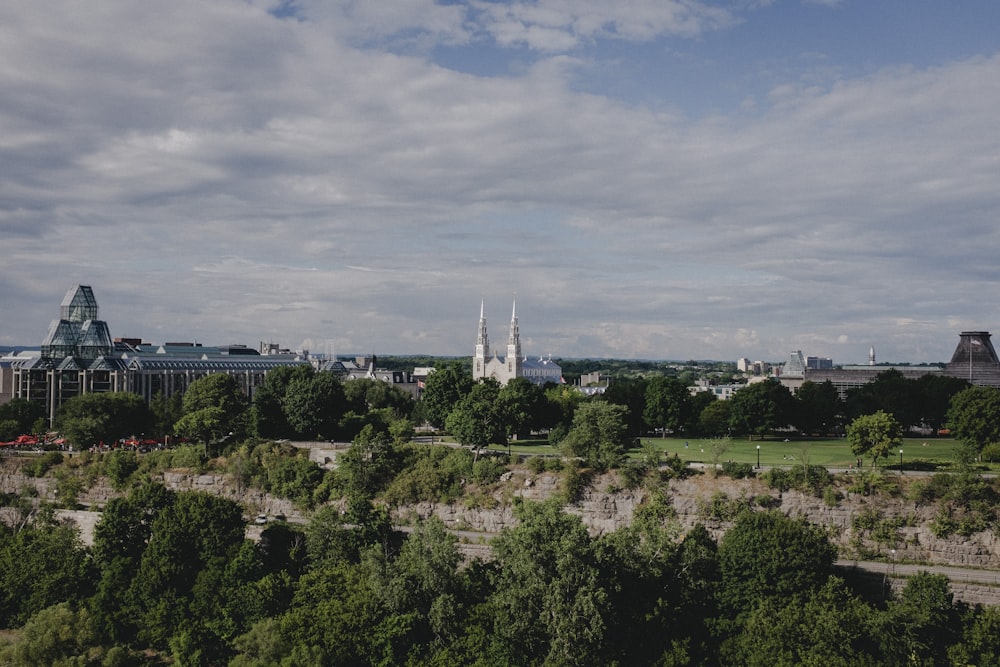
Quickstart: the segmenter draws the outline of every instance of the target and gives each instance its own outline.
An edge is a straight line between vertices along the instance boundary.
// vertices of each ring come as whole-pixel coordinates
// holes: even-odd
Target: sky
[[[504,346],[515,298],[523,351],[529,356],[782,361],[795,349],[842,364],[865,363],[873,345],[879,362],[948,362],[963,330],[1000,331],[1000,4],[993,0],[544,0],[509,2],[482,0],[226,0],[147,3],[56,0],[0,6],[0,345],[39,345],[68,288],[90,284],[113,336],[157,342],[196,341],[207,345],[268,343],[329,354],[472,355],[482,303],[493,345]]]

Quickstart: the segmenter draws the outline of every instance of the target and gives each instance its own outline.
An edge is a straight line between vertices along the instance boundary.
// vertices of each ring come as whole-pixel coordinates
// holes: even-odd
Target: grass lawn
[[[759,447],[760,465],[765,466],[790,466],[805,462],[830,468],[848,468],[857,462],[851,450],[849,441],[845,438],[794,439],[773,438],[759,439],[735,438],[728,441],[727,450],[719,457],[720,462],[731,461],[756,465]],[[903,452],[903,469],[939,470],[951,467],[955,460],[955,451],[959,444],[956,440],[949,438],[906,438],[901,448]],[[677,455],[689,462],[711,463],[713,459],[712,446],[719,439],[707,439],[643,438],[642,442],[649,442],[670,456]],[[900,460],[898,449],[887,459],[882,459],[877,463],[881,467],[899,468]],[[872,461],[868,457],[864,462],[865,467],[869,467]],[[633,450],[630,455],[638,455],[638,450]]]
[[[791,466],[802,462],[832,468],[848,468],[856,463],[847,438],[786,439],[777,437],[762,439],[756,437],[751,441],[746,438],[734,438],[728,441],[728,446],[718,462],[731,461],[756,465],[758,445],[760,449],[760,465],[765,466]],[[960,445],[954,438],[905,438],[902,446],[904,470],[946,471],[954,466],[956,450]],[[640,438],[641,443],[651,443],[667,456],[677,455],[687,462],[712,464],[712,444],[718,439],[680,438]],[[554,455],[559,453],[558,449],[548,444],[546,440],[512,441],[510,452],[523,455]],[[898,469],[900,460],[897,449],[891,457],[878,461],[879,467]],[[629,451],[629,457],[639,457],[642,451],[638,448]],[[987,466],[983,464],[982,469],[1000,469],[1000,466]],[[872,463],[869,457],[863,462],[866,469]]]

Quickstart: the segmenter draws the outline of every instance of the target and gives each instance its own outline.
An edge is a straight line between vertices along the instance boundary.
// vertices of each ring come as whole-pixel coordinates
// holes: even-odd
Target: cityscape
[[[173,0],[167,3],[52,0],[0,4],[0,666],[18,667],[418,667],[963,667],[1000,665],[1000,362],[992,340],[1000,311],[1000,122],[1000,2],[883,0]]]

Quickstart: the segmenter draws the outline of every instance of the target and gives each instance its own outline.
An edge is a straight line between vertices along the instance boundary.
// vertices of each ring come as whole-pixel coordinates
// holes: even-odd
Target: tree
[[[945,427],[948,419],[948,413],[953,397],[970,386],[964,379],[928,373],[919,377],[916,381],[919,401],[919,420],[933,431],[936,432]]]
[[[972,386],[958,393],[952,398],[947,418],[948,425],[954,437],[962,441],[971,452],[978,454],[988,445],[1000,442],[1000,389],[982,386]]]
[[[79,538],[75,527],[43,521],[37,521],[16,531],[0,525],[0,627],[6,628],[20,626],[31,616],[52,605],[62,602],[80,603],[92,592],[93,567]]]
[[[888,655],[908,656],[907,664],[928,665],[938,665],[951,664],[948,659],[948,649],[960,636],[961,608],[954,603],[947,576],[922,571],[909,578],[898,599],[890,602],[881,636]]]
[[[471,391],[474,385],[471,373],[464,363],[458,361],[437,367],[427,377],[422,395],[423,412],[428,422],[436,428],[444,428],[447,418],[459,401],[467,396]]]
[[[713,400],[713,402],[705,407],[701,412],[698,418],[698,429],[701,434],[709,436],[720,436],[726,434],[730,431],[731,409],[730,401],[726,400]]]
[[[612,468],[620,463],[630,443],[625,422],[626,407],[599,401],[582,404],[576,411],[569,431],[560,446],[566,455],[582,458],[586,465],[601,469]]]
[[[773,510],[764,512],[744,511],[719,542],[718,556],[722,582],[720,598],[724,606],[734,615],[752,610],[760,601],[773,597],[784,599],[796,594],[815,590],[827,580],[836,557],[836,549],[829,542],[822,529],[803,520],[791,518]]]
[[[14,664],[25,667],[43,667],[99,664],[100,650],[90,614],[86,609],[74,610],[73,606],[65,601],[42,610],[27,622],[12,650],[13,661],[3,664]]]
[[[283,402],[292,379],[302,374],[311,375],[312,369],[309,365],[280,366],[268,372],[262,385],[255,390],[252,405],[252,420],[255,433],[261,438],[288,438],[294,435],[293,429],[289,426],[284,409]]]
[[[548,406],[545,419],[543,420],[544,424],[555,432],[557,426],[568,430],[578,407],[588,401],[588,398],[574,387],[565,385],[545,387],[545,393]],[[550,433],[550,440],[553,439]]]
[[[333,373],[312,371],[310,366],[309,371],[296,373],[291,379],[281,402],[287,423],[298,436],[310,439],[316,438],[331,439],[334,435],[340,418],[344,415],[346,403],[343,385]]]
[[[507,424],[500,398],[500,385],[496,380],[487,378],[474,386],[469,394],[458,401],[446,421],[447,430],[462,444],[477,450],[492,444],[507,444]]]
[[[605,617],[607,593],[602,584],[599,570],[594,562],[593,544],[579,517],[564,513],[557,502],[550,501],[545,503],[522,502],[514,508],[519,522],[514,528],[506,529],[492,542],[497,569],[489,601],[494,650],[505,658],[504,664],[603,665],[600,653],[607,624]]]
[[[91,393],[75,396],[66,401],[58,410],[55,422],[56,427],[69,441],[81,446],[90,446],[100,443],[113,444],[120,438],[141,434],[152,427],[152,416],[144,400],[136,394],[125,392]]]
[[[0,441],[7,441],[12,440],[20,435],[31,433],[36,422],[45,417],[45,408],[42,403],[21,398],[14,398],[7,403],[0,405]]]
[[[874,636],[877,613],[849,591],[842,580],[832,577],[816,591],[802,595],[794,595],[784,598],[766,598],[750,613],[742,629],[732,642],[723,645],[723,664],[737,664],[752,667],[790,667],[802,665],[813,665],[827,667],[872,667],[883,664],[878,653],[878,638]]]
[[[396,454],[392,441],[388,434],[376,431],[371,425],[366,425],[354,440],[349,450],[339,458],[337,472],[348,495],[370,499],[390,481],[394,470]]]
[[[818,433],[822,435],[829,433],[837,427],[842,414],[843,406],[836,387],[828,380],[822,383],[806,380],[799,388],[794,397],[793,422],[800,432],[807,434]]]
[[[358,414],[363,414],[371,410],[390,408],[397,417],[407,417],[412,413],[414,406],[413,397],[407,392],[385,381],[369,378],[358,378],[342,384],[348,408]]]
[[[761,382],[750,384],[736,391],[730,399],[730,425],[736,432],[749,435],[751,440],[754,435],[765,436],[780,427],[787,426],[790,422],[791,394],[787,388],[775,379],[769,378]]]
[[[205,442],[222,439],[230,434],[239,439],[246,433],[249,402],[235,378],[227,374],[218,373],[201,377],[190,384],[184,394],[182,402],[182,417],[178,424],[183,424],[189,432],[196,433],[201,430],[200,436]],[[196,413],[200,413],[197,417],[191,417]]]
[[[627,427],[630,437],[639,437],[646,431],[646,421],[643,416],[646,404],[646,392],[648,381],[643,378],[624,378],[610,383],[602,395],[607,402],[628,407],[627,418]]]
[[[221,407],[207,407],[184,414],[174,426],[174,431],[178,436],[206,444],[206,451],[209,444],[227,438],[231,433],[232,422]]]
[[[847,428],[847,437],[851,445],[852,452],[858,457],[871,456],[873,469],[879,458],[886,458],[902,445],[902,427],[892,415],[880,410],[873,414],[857,417]]]
[[[848,391],[847,406],[849,415],[853,418],[881,410],[890,414],[906,429],[916,424],[919,420],[919,401],[916,381],[907,379],[901,372],[895,369],[889,369],[876,375],[874,380],[860,387]]]
[[[174,393],[168,398],[162,392],[158,392],[152,397],[149,406],[152,417],[151,429],[153,433],[160,437],[174,435],[173,425],[180,419],[183,413],[182,402],[184,396],[180,393]]]
[[[647,425],[651,428],[660,428],[665,436],[668,431],[679,431],[684,429],[691,420],[691,397],[687,387],[679,379],[660,376],[649,381],[646,388],[643,416]]]
[[[505,420],[508,437],[529,437],[532,430],[540,427],[546,404],[546,397],[541,387],[524,378],[514,378],[501,388],[498,397]]]

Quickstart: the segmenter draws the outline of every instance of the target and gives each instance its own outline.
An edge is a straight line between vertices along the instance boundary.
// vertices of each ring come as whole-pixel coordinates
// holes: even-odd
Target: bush
[[[546,458],[539,456],[531,456],[526,460],[526,465],[529,470],[535,474],[541,474],[546,468]]]
[[[506,470],[506,466],[495,458],[491,457],[483,457],[473,463],[472,470],[472,478],[477,484],[484,485],[492,484],[498,481]]]
[[[737,463],[732,461],[728,461],[721,464],[721,473],[733,479],[738,479],[751,478],[755,476],[754,467],[748,463]]]
[[[752,507],[750,501],[744,496],[732,498],[722,491],[716,491],[708,501],[699,501],[699,513],[704,517],[724,521],[733,521],[745,511],[749,511]]]
[[[32,461],[31,465],[26,468],[26,472],[31,476],[36,478],[43,477],[53,467],[62,463],[64,459],[62,454],[57,451],[49,451],[38,456]]]
[[[637,488],[645,478],[648,470],[645,466],[631,462],[621,466],[618,470],[618,475],[624,487],[631,490]]]
[[[569,460],[563,468],[560,483],[560,489],[566,503],[575,503],[580,500],[584,491],[589,484],[589,475],[582,471],[578,463],[574,460]]]
[[[139,462],[137,454],[131,450],[116,450],[104,455],[104,470],[113,489],[121,491],[125,488],[131,475],[139,468]]]

